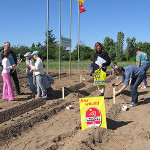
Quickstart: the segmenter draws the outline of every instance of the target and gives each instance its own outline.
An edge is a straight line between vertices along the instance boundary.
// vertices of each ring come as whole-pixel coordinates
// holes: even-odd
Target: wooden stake
[[[80,76],[80,84],[82,81],[82,73]]]
[[[64,87],[62,87],[62,99],[64,99]]]
[[[113,104],[115,104],[115,87],[113,87]]]

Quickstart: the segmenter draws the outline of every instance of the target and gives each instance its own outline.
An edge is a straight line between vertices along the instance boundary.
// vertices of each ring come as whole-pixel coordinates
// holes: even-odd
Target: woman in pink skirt
[[[4,50],[4,59],[2,61],[3,70],[1,76],[2,74],[3,82],[3,91],[2,98],[3,100],[7,100],[12,101],[10,100],[15,100],[13,88],[10,75],[10,69],[12,69],[17,65],[12,65],[11,67],[9,59],[10,57],[10,52],[6,50],[5,52]]]

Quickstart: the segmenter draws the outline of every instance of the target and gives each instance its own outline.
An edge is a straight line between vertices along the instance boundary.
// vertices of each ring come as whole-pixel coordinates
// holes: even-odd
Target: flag
[[[84,3],[84,0],[77,0],[79,4],[79,1],[81,5],[81,2]]]
[[[79,6],[80,12],[81,13],[85,12],[86,10],[83,5],[82,1]],[[84,1],[85,0],[83,0],[83,1]]]

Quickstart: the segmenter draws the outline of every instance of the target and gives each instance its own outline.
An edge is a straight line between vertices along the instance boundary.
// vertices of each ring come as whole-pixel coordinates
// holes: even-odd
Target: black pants
[[[10,74],[12,76],[15,85],[15,90],[16,90],[16,92],[17,94],[20,93],[20,86],[19,86],[19,80],[18,79],[16,70],[13,72],[13,69],[12,70],[10,70]],[[13,73],[12,72],[13,72]]]

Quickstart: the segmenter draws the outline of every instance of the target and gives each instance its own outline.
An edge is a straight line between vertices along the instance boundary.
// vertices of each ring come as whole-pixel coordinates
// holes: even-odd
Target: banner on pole
[[[82,130],[84,130],[88,128],[95,127],[100,127],[108,129],[107,128],[106,118],[105,105],[104,96],[100,96],[102,97],[97,97],[81,98],[79,100],[80,104],[80,108],[81,122]]]

